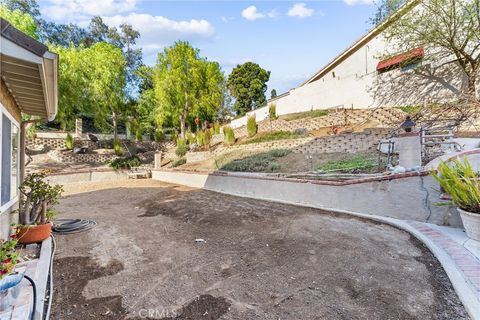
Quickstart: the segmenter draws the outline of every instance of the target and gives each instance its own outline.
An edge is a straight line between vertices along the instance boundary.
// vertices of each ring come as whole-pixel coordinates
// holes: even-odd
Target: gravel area
[[[407,233],[389,226],[341,214],[307,208],[237,197],[147,180],[129,180],[94,183],[76,183],[65,186],[66,195],[57,206],[61,218],[93,218],[98,224],[94,229],[84,233],[57,236],[57,251],[54,264],[54,298],[52,319],[211,319],[266,320],[350,319],[469,319],[440,264],[422,244]]]

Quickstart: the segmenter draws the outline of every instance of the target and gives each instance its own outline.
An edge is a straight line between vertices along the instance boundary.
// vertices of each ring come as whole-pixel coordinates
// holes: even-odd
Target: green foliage
[[[247,120],[247,126],[246,124],[248,137],[252,137],[257,133],[258,127],[257,125],[255,116],[249,116]]]
[[[208,130],[207,128],[204,133],[204,137],[203,146],[205,150],[208,150],[210,148],[212,136],[212,130]]]
[[[143,128],[140,126],[138,126],[136,130],[135,137],[136,137],[136,141],[141,142],[143,139]]]
[[[326,110],[322,110],[318,109],[316,110],[307,111],[305,112],[293,113],[281,116],[281,119],[286,121],[299,120],[299,119],[312,118],[322,117],[327,115],[330,113]]]
[[[328,161],[327,163],[317,166],[315,170],[330,172],[337,171],[350,172],[356,169],[364,169],[373,168],[378,166],[378,160],[374,156],[358,155],[348,155],[340,159]]]
[[[270,77],[270,72],[263,69],[257,64],[252,62],[248,62],[237,66],[236,66],[228,77],[227,84],[228,89],[233,97],[235,98],[233,109],[238,115],[243,115],[250,111],[262,106],[266,103],[265,93],[267,88],[266,82],[267,83]]]
[[[155,121],[158,126],[161,126],[169,120],[174,127],[179,129],[183,138],[185,136],[187,119],[193,119],[197,114],[201,114],[205,120],[216,115],[222,104],[222,86],[224,79],[223,74],[218,63],[209,61],[199,56],[199,50],[194,48],[187,42],[178,41],[171,47],[166,48],[163,52],[158,54],[158,60],[155,70],[155,75],[154,80],[156,97],[159,103],[155,111]]]
[[[172,163],[172,167],[177,167],[186,163],[186,158],[181,158],[177,160]]]
[[[186,139],[190,145],[195,143],[196,142],[196,138],[194,134],[191,131],[187,131],[186,135]]]
[[[65,143],[66,147],[68,150],[72,150],[74,146],[73,139],[72,135],[68,132],[67,134]]]
[[[260,133],[251,138],[246,140],[242,142],[242,144],[246,144],[259,143],[263,142],[280,140],[293,139],[304,137],[303,135],[296,134],[295,132],[285,131],[275,131],[271,132]]]
[[[421,109],[421,106],[401,106],[397,108],[408,114],[413,115],[417,114]]]
[[[110,127],[107,119],[110,114],[115,124],[117,118],[124,106],[125,66],[125,61],[121,50],[107,43],[97,43],[90,47],[71,47],[51,46],[50,50],[59,54],[59,83],[58,87],[59,105],[57,120],[67,129],[73,129],[75,118],[82,114],[90,114],[94,116],[95,125],[100,128],[106,128]],[[116,127],[114,127],[114,134],[116,134]]]
[[[63,187],[60,185],[50,185],[46,179],[46,172],[41,172],[39,173],[30,173],[25,179],[19,189],[23,196],[18,210],[19,214],[19,223],[23,225],[36,224],[43,224],[47,222],[46,211],[43,210],[45,205],[47,211],[50,206],[58,203],[58,201],[63,191]]]
[[[177,140],[177,146],[175,152],[178,157],[182,157],[185,156],[185,155],[189,149],[189,147],[186,142],[185,139],[179,138]]]
[[[232,171],[249,172],[272,172],[280,170],[280,166],[276,160],[287,155],[292,151],[284,149],[274,149],[269,151],[256,154],[240,159],[236,159],[226,164],[221,167],[222,170]]]
[[[440,185],[452,198],[452,203],[464,210],[470,212],[480,214],[480,185],[479,174],[474,170],[466,157],[465,157],[463,161],[457,160],[453,161],[453,163],[441,163],[438,168],[438,172],[433,172],[432,175]]]
[[[6,276],[12,273],[16,264],[18,263],[18,253],[15,248],[18,242],[16,239],[16,235],[14,235],[12,239],[4,240],[0,239],[0,281]]]
[[[214,134],[219,134],[220,132],[220,124],[218,120],[214,122]]]
[[[155,131],[155,142],[163,142],[164,138],[164,133],[162,129],[158,128]]]
[[[118,139],[114,139],[113,143],[113,147],[115,155],[120,157],[121,156],[123,155],[123,149],[121,141],[117,138]]]
[[[130,157],[122,157],[116,158],[110,161],[109,163],[110,167],[111,167],[117,170],[122,169],[130,169],[133,167],[137,167],[141,165],[142,163],[138,157],[137,156],[134,156]]]
[[[269,117],[272,121],[273,120],[278,118],[276,112],[276,104],[273,103],[269,105]]]
[[[372,25],[378,25],[398,10],[406,1],[404,0],[381,0],[376,3],[376,11],[373,17],[370,18],[369,21]]]
[[[235,138],[234,131],[231,127],[225,126],[224,128],[223,126],[224,139],[224,143],[229,146],[234,144],[236,140]]]
[[[203,146],[204,144],[205,139],[205,135],[204,132],[200,130],[196,132],[196,137],[197,145],[199,146]]]
[[[28,139],[32,139],[36,138],[36,136],[37,128],[35,124],[33,124],[29,126],[27,130],[26,135]]]
[[[0,7],[0,16],[6,20],[10,23],[17,29],[21,31],[34,39],[38,40],[38,28],[37,24],[33,18],[27,13],[23,13],[19,10],[11,10],[6,7],[3,3]]]
[[[274,89],[272,89],[271,92],[271,99],[273,99],[273,98],[277,97],[277,91]]]

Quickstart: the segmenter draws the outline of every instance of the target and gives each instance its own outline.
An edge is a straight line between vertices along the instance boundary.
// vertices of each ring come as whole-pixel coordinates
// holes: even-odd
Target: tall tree
[[[236,99],[233,108],[237,115],[243,115],[249,111],[253,110],[265,104],[266,100],[265,93],[267,89],[266,83],[268,82],[270,75],[270,71],[263,70],[258,64],[252,62],[248,62],[236,66],[232,71],[227,80],[227,86],[232,95]]]
[[[40,12],[38,3],[34,0],[3,0],[2,3],[7,8],[12,11],[17,10],[18,10],[31,16],[35,22],[38,22],[40,18]]]
[[[277,93],[276,89],[272,89],[271,92],[271,99],[275,98],[276,96],[277,98]]]
[[[477,86],[480,70],[480,0],[424,0],[410,10],[407,6],[403,7],[406,13],[394,22],[385,32],[386,40],[393,45],[396,52],[405,52],[420,47],[426,47],[427,53],[426,58],[435,62],[455,60],[461,74],[466,81],[463,91],[463,99],[476,100]]]
[[[222,104],[222,84],[224,79],[218,63],[208,61],[204,58],[200,57],[199,50],[194,48],[187,42],[178,41],[171,47],[165,48],[163,52],[158,54],[158,61],[156,67],[156,72],[154,80],[155,84],[155,91],[159,104],[157,111],[156,121],[161,126],[166,120],[171,119],[174,125],[180,128],[181,137],[185,138],[186,126],[189,117],[193,117],[201,113],[203,114],[216,113]]]
[[[28,13],[24,13],[17,9],[12,11],[5,6],[0,4],[0,16],[10,22],[14,27],[35,39],[38,39],[38,28],[36,23],[32,17]]]

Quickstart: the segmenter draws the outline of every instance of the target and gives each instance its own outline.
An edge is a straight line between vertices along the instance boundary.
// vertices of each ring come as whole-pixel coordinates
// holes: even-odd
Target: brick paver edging
[[[379,181],[393,180],[418,176],[426,176],[431,173],[428,171],[418,171],[399,174],[392,174],[380,176],[361,178],[342,181],[337,181],[305,179],[281,177],[270,176],[258,174],[244,174],[232,172],[222,171],[196,170],[165,170],[153,169],[159,171],[174,172],[190,174],[206,174],[216,176],[223,176],[236,177],[250,179],[268,180],[301,183],[308,183],[320,185],[343,186]]]

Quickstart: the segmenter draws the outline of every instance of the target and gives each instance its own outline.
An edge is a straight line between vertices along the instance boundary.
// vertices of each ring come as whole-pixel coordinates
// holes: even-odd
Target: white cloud
[[[276,10],[272,10],[267,12],[259,12],[257,8],[256,7],[252,5],[244,9],[241,14],[243,18],[244,18],[251,21],[268,17],[269,18],[274,18],[278,16],[278,12]]]
[[[303,18],[312,16],[315,12],[315,10],[310,8],[307,8],[305,3],[297,3],[290,7],[288,11],[288,16]],[[346,1],[350,1],[352,0],[348,0]]]
[[[348,5],[364,4],[368,4],[369,5],[374,3],[374,0],[344,0],[344,2]]]
[[[177,40],[185,40],[192,41],[211,38],[215,32],[213,27],[208,20],[196,20],[196,19],[180,21],[172,20],[162,16],[154,16],[146,14],[131,13],[127,15],[117,15],[109,17],[102,17],[105,23],[110,26],[118,26],[123,23],[131,24],[134,29],[139,31],[141,36],[137,43],[138,47],[142,47],[145,53],[156,51]]]
[[[85,19],[91,16],[113,15],[133,11],[136,7],[138,0],[50,0],[41,11],[41,13],[50,19],[56,21],[62,21],[60,22],[70,21],[77,22]]]

